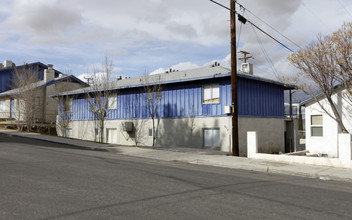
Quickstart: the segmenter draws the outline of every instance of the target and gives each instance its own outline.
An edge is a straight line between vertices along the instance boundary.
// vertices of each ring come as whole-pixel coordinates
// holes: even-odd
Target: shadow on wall
[[[197,123],[195,117],[191,117],[189,118],[162,119],[160,125],[160,137],[157,142],[157,146],[168,147],[183,147],[200,148],[203,146],[202,133],[202,129],[197,128]]]
[[[148,135],[146,131],[148,128],[147,124],[149,119],[141,119],[139,120],[133,120],[133,132],[128,133],[129,138],[131,138],[134,142],[135,146],[143,146],[147,145]]]
[[[72,137],[84,140],[95,141],[94,136],[95,138],[94,130],[94,128],[92,132],[92,128],[96,127],[92,124],[94,124],[94,121],[79,121],[77,125],[73,129],[74,136]],[[74,135],[77,134],[77,136]]]

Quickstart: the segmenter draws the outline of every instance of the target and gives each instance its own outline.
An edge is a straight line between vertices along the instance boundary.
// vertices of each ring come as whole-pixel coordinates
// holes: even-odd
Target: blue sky
[[[157,71],[164,71],[169,68],[184,69],[199,67],[207,65],[216,60],[224,66],[229,67],[230,51],[229,12],[207,0],[180,0],[176,1],[166,0],[131,0],[127,1],[115,0],[0,0],[2,4],[0,11],[0,62],[6,59],[14,61],[17,65],[39,61],[46,64],[53,64],[56,69],[79,76],[85,73],[91,73],[93,67],[102,63],[105,55],[110,56],[114,62],[116,74],[131,77]],[[253,13],[274,27],[297,44],[302,47],[315,39],[318,33],[328,34],[336,30],[345,22],[352,21],[352,2],[348,0],[299,0],[289,1],[267,0],[237,0]],[[238,23],[237,30],[241,29],[239,49],[249,51],[254,58],[250,62],[254,63],[254,74],[274,79],[280,76],[292,76],[296,71],[287,63],[287,56],[291,53],[257,31],[253,31],[252,27],[248,24],[242,26]],[[283,38],[247,11],[243,12],[239,7],[237,10],[253,22],[286,44],[294,50],[298,49],[295,45]],[[229,0],[217,0],[222,4],[229,5]],[[265,57],[264,53],[268,54],[269,60]]]

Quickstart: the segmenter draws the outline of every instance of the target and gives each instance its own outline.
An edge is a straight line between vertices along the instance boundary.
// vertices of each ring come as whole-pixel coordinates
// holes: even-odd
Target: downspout
[[[47,105],[46,107],[47,99],[47,91],[48,87],[47,85],[44,89],[44,94],[43,101],[42,106],[43,104],[43,119],[42,119],[44,123],[48,121],[46,120],[47,114]],[[40,106],[40,101],[39,104]]]
[[[292,115],[292,91],[290,88],[289,93],[289,112],[291,124],[290,122],[291,129],[289,130],[291,130],[290,139],[290,152],[292,152],[292,148],[293,142],[292,143],[293,137],[291,136],[294,136],[293,131],[294,129]]]
[[[290,88],[289,93],[289,107],[290,105],[289,111],[290,119],[292,122],[292,91]]]

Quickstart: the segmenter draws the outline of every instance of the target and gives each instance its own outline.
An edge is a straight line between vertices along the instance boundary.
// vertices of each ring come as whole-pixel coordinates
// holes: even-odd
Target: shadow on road
[[[37,139],[24,137],[13,135],[8,134],[0,133],[0,146],[1,148],[2,143],[9,143],[28,144],[43,147],[60,148],[64,148],[80,150],[95,151],[108,152],[108,150],[107,149],[97,148],[93,148],[75,145],[68,144],[64,143],[59,143],[43,140],[39,140]]]

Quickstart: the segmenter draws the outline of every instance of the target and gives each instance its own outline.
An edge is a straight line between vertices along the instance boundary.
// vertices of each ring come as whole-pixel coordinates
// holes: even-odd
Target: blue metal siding
[[[158,109],[161,118],[203,117],[225,116],[224,111],[224,106],[231,105],[231,90],[230,77],[217,79],[189,82],[185,82],[181,84],[170,84],[164,87]],[[284,88],[279,85],[251,79],[247,78],[238,78],[238,112],[239,116],[257,117],[284,117]],[[142,93],[140,89],[136,88],[132,89],[127,89],[118,91],[117,97],[117,110],[109,110],[107,120],[118,119],[131,119],[150,118],[145,100],[146,94]],[[81,96],[73,100],[73,120],[94,120],[93,115],[89,110],[89,105],[85,97]],[[213,84],[219,82],[220,96],[220,102],[212,104],[202,104],[202,86],[208,84]]]

